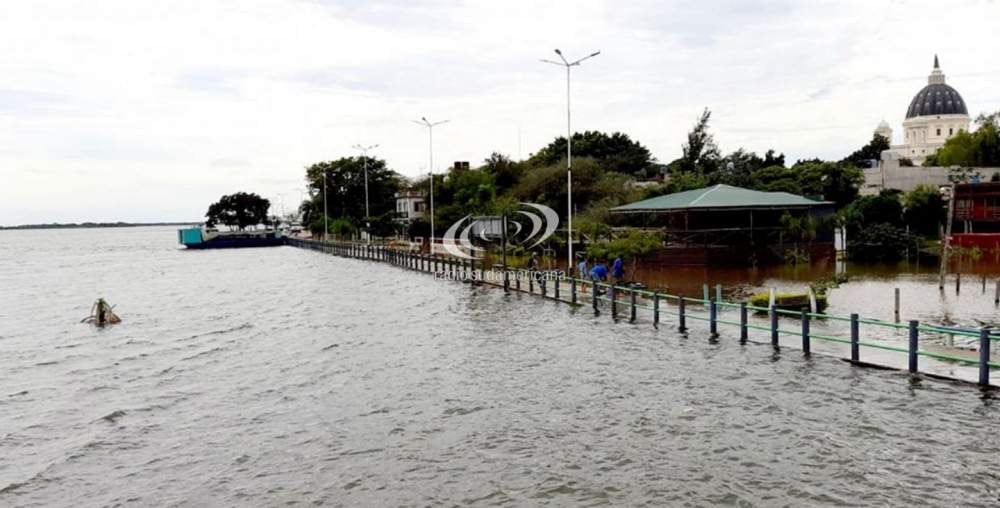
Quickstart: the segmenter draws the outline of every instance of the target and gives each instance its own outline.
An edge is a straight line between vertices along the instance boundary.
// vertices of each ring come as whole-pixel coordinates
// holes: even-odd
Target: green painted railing
[[[288,238],[287,243],[294,246],[342,256],[383,262],[409,269],[453,277],[460,280],[502,287],[506,291],[525,292],[566,303],[592,306],[596,314],[609,310],[613,318],[626,317],[633,322],[638,321],[640,309],[652,315],[653,326],[659,326],[664,315],[675,319],[679,330],[687,330],[687,320],[707,322],[711,336],[718,336],[717,328],[719,324],[737,327],[741,344],[750,341],[749,330],[768,332],[772,346],[779,347],[782,336],[798,336],[801,341],[801,348],[805,354],[811,354],[811,340],[850,345],[852,362],[861,363],[861,347],[908,354],[908,372],[918,373],[918,357],[979,366],[979,385],[989,385],[990,369],[1000,367],[1000,363],[990,361],[990,342],[1000,340],[1000,335],[986,328],[977,331],[961,330],[911,321],[899,323],[861,317],[857,314],[846,316],[755,306],[746,303],[675,295],[634,288],[622,287],[598,281],[563,276],[560,272],[532,271],[521,269],[498,270],[484,265],[481,260],[427,254],[391,248],[387,245],[369,245],[357,243],[325,242]],[[920,333],[973,338],[978,339],[978,359],[919,349]],[[861,337],[861,325],[891,332],[907,331],[907,346],[894,345],[888,340],[869,337],[863,341]],[[812,332],[813,320],[850,323],[845,336]],[[767,314],[769,321],[767,326],[752,322],[749,317],[750,312]],[[719,316],[721,308],[737,312],[738,320],[724,319]],[[795,318],[798,325],[795,329],[787,328],[788,318]],[[782,317],[787,327],[781,329]]]

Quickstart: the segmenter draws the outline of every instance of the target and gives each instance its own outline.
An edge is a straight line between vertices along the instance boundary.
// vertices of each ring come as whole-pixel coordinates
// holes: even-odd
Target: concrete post
[[[660,313],[659,306],[660,298],[658,292],[654,292],[653,299],[653,321],[654,327],[658,327],[660,318]]]
[[[801,314],[801,323],[802,345],[803,352],[806,356],[811,354],[810,345],[810,316],[808,312],[803,311]]]
[[[860,330],[859,315],[853,312],[850,316],[850,326],[851,362],[859,362],[859,351],[860,347],[859,340],[860,340],[859,333]]]
[[[630,322],[635,323],[637,316],[637,297],[635,289],[630,289],[630,302],[631,306],[630,311]]]
[[[746,343],[748,339],[748,311],[746,302],[740,302],[740,343]]]
[[[983,386],[989,385],[990,377],[990,368],[989,364],[990,356],[990,331],[987,327],[980,330],[980,348],[979,377],[979,384]]]
[[[613,283],[609,287],[609,293],[611,301],[611,313],[613,319],[617,319],[617,293],[616,288]]]
[[[776,307],[772,305],[770,308],[770,316],[771,338],[771,342],[773,346],[779,346],[779,334],[778,315]]]
[[[680,295],[679,300],[679,307],[678,311],[679,325],[678,329],[682,332],[686,331],[686,317],[685,313],[686,309],[686,305],[684,297]]]
[[[714,338],[718,336],[717,329],[717,305],[716,300],[710,298],[709,303],[709,314],[710,336]]]

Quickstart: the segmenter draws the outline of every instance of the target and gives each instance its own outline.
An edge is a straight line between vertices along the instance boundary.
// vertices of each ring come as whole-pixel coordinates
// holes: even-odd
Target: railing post
[[[915,320],[911,320],[909,323],[909,331],[908,366],[910,374],[918,372],[918,330],[919,322]]]
[[[576,305],[577,301],[577,285],[575,277],[570,279],[571,291],[571,303]]]
[[[778,315],[776,306],[772,305],[770,309],[771,342],[773,346],[779,346],[779,332]]]
[[[617,293],[616,288],[613,283],[609,287],[609,293],[611,301],[611,313],[613,319],[617,319]]]
[[[740,302],[740,342],[745,344],[748,339],[748,311],[746,302]]]
[[[851,354],[851,362],[859,362],[860,340],[860,330],[859,315],[855,313],[850,314]]]
[[[802,350],[805,355],[810,355],[811,352],[810,347],[810,314],[806,311],[802,311],[801,316]]]
[[[634,323],[637,318],[637,295],[635,289],[630,289],[630,306],[631,304],[630,313],[630,322]]]
[[[658,327],[660,318],[659,302],[660,300],[658,292],[654,292],[653,299],[653,323],[654,327]]]
[[[683,296],[679,296],[679,302],[678,315],[679,323],[678,330],[682,332],[686,331],[686,304],[685,300]]]
[[[599,314],[598,303],[598,287],[595,279],[591,284],[592,304],[595,315]]]
[[[717,305],[715,299],[709,299],[709,314],[710,336],[714,338],[718,336],[717,329]]]
[[[979,380],[979,384],[983,386],[989,385],[990,379],[990,368],[989,364],[990,356],[990,331],[987,327],[980,330]]]

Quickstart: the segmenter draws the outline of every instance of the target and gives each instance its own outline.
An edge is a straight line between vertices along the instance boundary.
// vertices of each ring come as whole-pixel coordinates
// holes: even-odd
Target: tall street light
[[[324,228],[323,241],[326,242],[327,240],[329,228],[328,227],[327,196],[327,172],[324,168],[323,175],[323,198],[324,220]]]
[[[365,212],[366,228],[370,228],[370,222],[369,199],[368,180],[367,163],[368,157],[367,152],[380,146],[377,144],[366,146],[359,144],[357,144],[353,146],[363,154],[364,179],[365,191]],[[370,231],[367,231],[368,240],[370,244],[371,235]]]
[[[429,160],[430,182],[430,230],[431,235],[430,242],[430,252],[433,253],[434,249],[433,245],[435,237],[434,214],[433,170],[433,127],[449,122],[449,120],[445,120],[432,123],[426,119],[427,118],[422,116],[420,120],[413,120],[413,122],[428,128],[429,136]]]
[[[560,58],[560,62],[544,59],[540,59],[543,62],[566,67],[567,89],[567,158],[567,201],[568,257],[567,261],[568,265],[567,273],[572,273],[573,266],[574,262],[573,258],[572,201],[572,177],[571,124],[570,101],[570,71],[573,66],[579,66],[582,61],[592,58],[600,54],[600,50],[589,55],[571,62],[567,60],[559,49],[553,50]]]

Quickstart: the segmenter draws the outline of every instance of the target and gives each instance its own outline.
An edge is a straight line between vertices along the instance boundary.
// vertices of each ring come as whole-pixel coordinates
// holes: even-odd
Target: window
[[[941,129],[939,128],[936,129],[936,134],[937,136],[941,136]]]
[[[953,128],[949,128],[949,136],[953,135]]]

